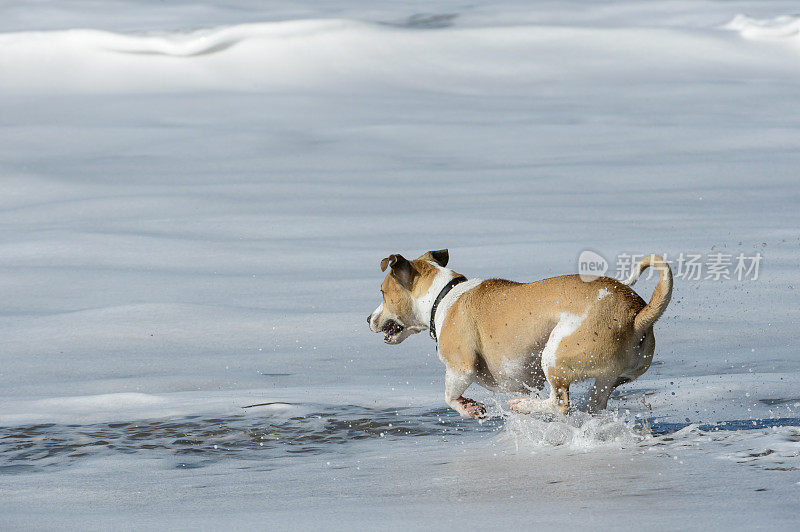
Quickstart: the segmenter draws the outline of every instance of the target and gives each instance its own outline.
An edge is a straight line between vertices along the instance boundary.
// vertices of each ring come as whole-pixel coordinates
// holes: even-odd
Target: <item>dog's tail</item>
[[[659,281],[651,297],[650,302],[635,316],[634,326],[635,330],[643,332],[657,320],[664,312],[671,299],[673,284],[672,272],[667,262],[661,257],[657,255],[650,255],[637,263],[634,267],[633,271],[628,279],[622,282],[629,286],[633,286],[639,278],[642,272],[649,267],[657,268],[659,275]]]

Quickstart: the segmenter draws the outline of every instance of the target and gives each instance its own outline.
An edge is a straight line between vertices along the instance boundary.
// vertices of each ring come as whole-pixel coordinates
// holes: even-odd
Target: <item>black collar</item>
[[[434,302],[431,310],[430,325],[429,329],[431,338],[438,342],[435,327],[435,318],[437,307],[446,295],[450,292],[452,288],[461,283],[467,281],[467,278],[462,275],[454,277],[439,293]]]

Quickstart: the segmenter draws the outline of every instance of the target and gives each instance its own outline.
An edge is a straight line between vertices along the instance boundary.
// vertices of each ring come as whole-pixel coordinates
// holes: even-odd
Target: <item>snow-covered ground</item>
[[[800,314],[800,15],[795,1],[340,2],[199,2],[10,0],[0,4],[0,474],[0,526],[5,529],[287,526],[320,528],[573,525],[604,528],[795,528],[800,506],[800,358],[796,339]],[[531,280],[576,271],[579,252],[591,248],[615,265],[620,254],[700,255],[705,267],[715,254],[763,256],[757,279],[677,279],[673,302],[656,327],[656,362],[642,378],[618,389],[607,415],[564,419],[509,414],[502,398],[477,388],[467,394],[487,402],[496,417],[484,423],[461,420],[443,404],[443,369],[426,334],[391,347],[367,329],[364,319],[379,301],[379,259],[395,251],[411,256],[448,246],[453,268],[469,276]],[[656,281],[642,280],[635,288],[648,300]]]

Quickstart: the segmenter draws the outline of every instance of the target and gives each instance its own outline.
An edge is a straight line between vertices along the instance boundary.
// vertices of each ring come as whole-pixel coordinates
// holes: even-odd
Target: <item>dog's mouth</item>
[[[393,320],[389,320],[384,326],[382,330],[384,334],[384,341],[389,344],[393,343],[397,340],[404,329],[404,326],[401,325]]]

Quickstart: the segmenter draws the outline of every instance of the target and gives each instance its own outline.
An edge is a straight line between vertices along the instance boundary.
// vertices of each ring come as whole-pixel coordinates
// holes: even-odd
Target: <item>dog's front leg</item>
[[[485,417],[486,411],[484,405],[471,399],[465,398],[462,395],[474,380],[474,371],[459,372],[447,367],[445,379],[445,397],[446,403],[463,417],[477,419]]]

